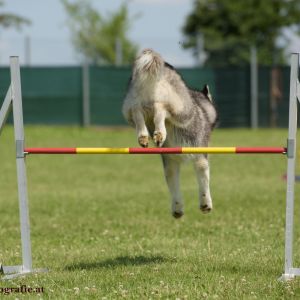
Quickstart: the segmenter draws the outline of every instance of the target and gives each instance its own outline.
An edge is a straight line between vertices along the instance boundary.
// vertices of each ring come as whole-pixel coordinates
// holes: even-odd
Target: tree
[[[30,24],[30,22],[28,19],[24,18],[23,17],[8,13],[3,13],[1,14],[0,15],[0,26],[5,27],[13,27],[20,28],[21,26],[22,25],[26,24]],[[0,0],[0,7],[4,5],[4,1]]]
[[[128,9],[126,4],[122,5],[119,10],[111,14],[105,18],[93,8],[88,0],[78,1],[72,4],[67,1],[69,0],[61,0],[69,16],[69,24],[73,37],[72,36],[73,43],[78,52],[84,55],[89,60],[96,64],[112,64],[116,63],[118,53],[117,52],[117,43],[119,43],[123,64],[130,64],[134,60],[137,50],[137,46],[127,38],[129,27],[131,26],[128,14]]]
[[[268,65],[285,62],[284,51],[287,46],[287,38],[284,34],[285,28],[293,28],[298,35],[300,31],[300,1],[296,0],[245,0],[241,1],[231,0],[195,0],[193,11],[188,15],[183,29],[186,39],[184,46],[193,50],[195,55],[197,51],[196,43],[197,35],[201,34],[204,38],[205,43],[204,48],[209,55],[206,64],[211,66],[238,65],[248,64],[250,57],[249,50],[251,46],[257,47],[258,63]],[[279,45],[278,41],[280,38],[285,41],[284,45]]]

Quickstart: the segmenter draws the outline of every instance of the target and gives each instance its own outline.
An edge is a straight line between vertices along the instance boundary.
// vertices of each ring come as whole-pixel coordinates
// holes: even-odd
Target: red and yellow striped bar
[[[24,151],[25,154],[76,154],[76,149],[78,148],[25,148]]]
[[[79,148],[25,148],[24,153],[27,154],[286,154],[288,148],[280,147],[185,147],[163,148],[83,148],[77,147]]]
[[[129,149],[131,148],[76,148],[76,154],[129,154]]]
[[[249,154],[253,153],[255,154],[262,153],[262,154],[266,153],[271,154],[286,154],[287,152],[287,148],[281,147],[236,147],[236,153],[240,154],[244,153],[245,154]]]
[[[182,149],[182,153],[187,154],[195,154],[199,153],[210,154],[225,154],[236,153],[236,147],[183,147]]]

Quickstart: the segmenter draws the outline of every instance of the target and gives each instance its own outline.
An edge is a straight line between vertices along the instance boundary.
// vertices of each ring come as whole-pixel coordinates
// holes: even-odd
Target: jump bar
[[[25,148],[24,151],[25,154],[287,154],[287,148],[281,147],[176,147],[174,148]]]

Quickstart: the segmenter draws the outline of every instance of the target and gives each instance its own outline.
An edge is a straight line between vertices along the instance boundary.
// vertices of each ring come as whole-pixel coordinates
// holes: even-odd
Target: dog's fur
[[[215,125],[217,118],[217,114],[207,85],[205,85],[202,91],[193,90],[188,88],[180,76],[171,65],[165,62],[159,54],[150,49],[145,49],[136,59],[133,68],[132,76],[130,80],[128,89],[123,106],[123,113],[127,121],[136,128],[139,144],[143,147],[148,147],[149,141],[149,136],[153,137],[154,144],[159,147],[204,147],[208,146],[209,139],[211,132]],[[209,166],[207,155],[174,155],[164,154],[162,157],[165,175],[172,200],[172,213],[174,217],[178,218],[183,215],[183,203],[179,185],[179,171],[181,162],[188,158],[193,159],[199,185],[199,191],[200,209],[204,212],[210,212],[212,208],[212,201],[209,186]]]

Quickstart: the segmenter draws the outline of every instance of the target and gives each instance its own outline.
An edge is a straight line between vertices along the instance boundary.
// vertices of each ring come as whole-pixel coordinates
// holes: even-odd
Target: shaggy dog
[[[159,54],[150,49],[145,49],[136,59],[134,63],[132,74],[123,106],[123,114],[127,121],[136,128],[138,140],[139,144],[143,147],[148,147],[150,137],[152,137],[154,144],[159,147],[207,147],[212,129],[214,128],[217,118],[217,114],[207,85],[205,85],[202,91],[199,91],[188,88],[180,76],[171,65],[165,62]],[[199,154],[186,155],[166,154],[162,154],[162,158],[165,176],[172,199],[172,215],[176,218],[183,216],[183,202],[179,185],[179,177],[180,165],[183,161],[191,159],[194,164],[199,185],[199,201],[200,209],[205,213],[212,211],[212,202],[209,185],[209,166],[207,155]]]

